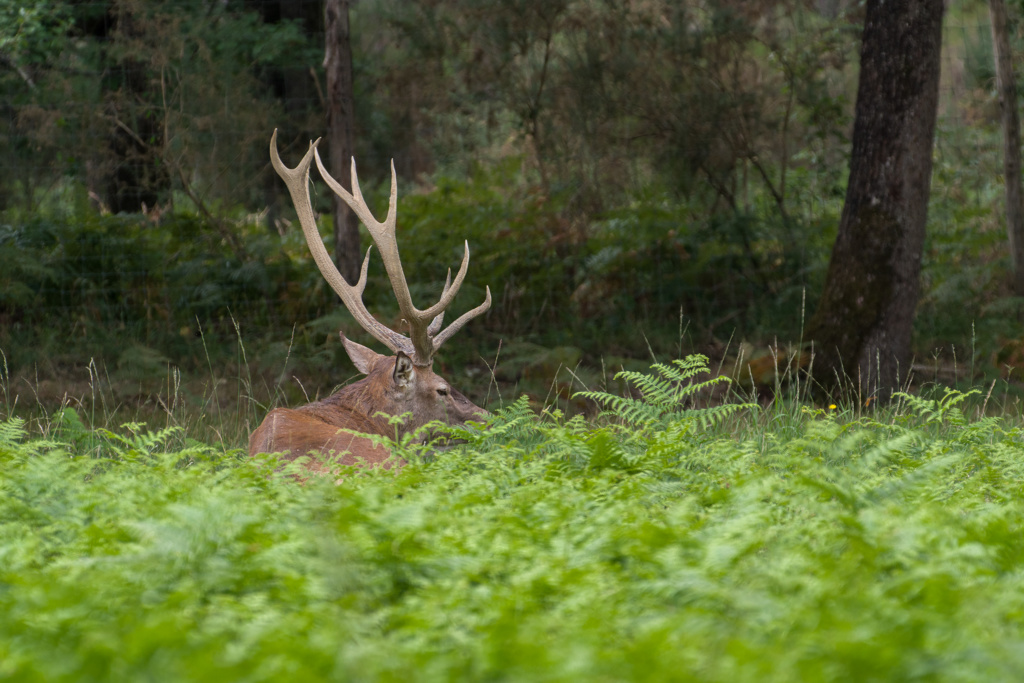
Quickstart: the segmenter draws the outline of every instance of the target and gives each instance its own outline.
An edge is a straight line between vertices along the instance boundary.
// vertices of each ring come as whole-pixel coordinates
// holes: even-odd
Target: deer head
[[[436,420],[451,424],[461,424],[473,419],[483,419],[488,413],[474,404],[442,377],[433,372],[431,368],[416,366],[410,356],[401,351],[390,357],[378,353],[349,339],[339,332],[342,343],[357,369],[368,376],[366,380],[353,386],[359,393],[349,395],[363,405],[373,406],[374,411],[392,415],[411,413],[398,432],[404,433]],[[344,389],[338,396],[345,396]]]

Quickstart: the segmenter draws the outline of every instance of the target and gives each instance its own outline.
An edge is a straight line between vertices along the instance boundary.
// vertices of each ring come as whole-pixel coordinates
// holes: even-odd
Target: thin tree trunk
[[[937,111],[943,0],[867,0],[847,193],[819,307],[808,323],[807,337],[816,343],[815,379],[826,386],[850,385],[863,398],[885,398],[908,379],[910,370],[912,325],[919,292],[919,279],[931,177],[933,138]]]
[[[1004,146],[1005,211],[1008,237],[1012,260],[1014,293],[1019,296],[1024,296],[1024,214],[1022,210],[1021,159],[1021,139],[1020,122],[1017,106],[1017,97],[1008,30],[1007,8],[1004,0],[989,0],[997,86],[1000,101]]]
[[[128,47],[147,33],[140,23],[146,21],[137,9],[118,5],[114,16],[117,39],[106,47],[105,58],[111,60],[107,67],[111,75],[119,78],[101,80],[106,105],[103,112],[112,120],[120,120],[128,125],[112,127],[105,149],[109,170],[106,174],[104,193],[105,203],[113,213],[139,213],[144,205],[155,206],[171,192],[171,177],[165,164],[161,163],[159,151],[166,143],[161,116],[154,116],[154,97],[151,65]]]
[[[325,54],[324,65],[326,72],[328,120],[328,168],[342,186],[351,192],[351,161],[353,154],[353,130],[354,108],[352,60],[349,17],[349,0],[325,0]],[[335,259],[338,269],[347,281],[354,284],[358,280],[360,261],[360,243],[358,218],[341,199],[335,196],[333,200]]]

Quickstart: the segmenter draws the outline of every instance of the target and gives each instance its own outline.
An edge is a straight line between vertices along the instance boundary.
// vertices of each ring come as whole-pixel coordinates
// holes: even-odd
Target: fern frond
[[[651,366],[651,372],[624,371],[615,375],[615,379],[627,380],[638,392],[641,398],[623,397],[597,391],[579,392],[573,396],[592,400],[628,424],[638,427],[643,427],[662,423],[673,416],[684,415],[688,418],[697,418],[702,426],[711,426],[719,423],[740,408],[749,407],[749,404],[731,404],[696,410],[687,410],[687,401],[717,384],[730,382],[728,377],[718,376],[702,381],[694,380],[698,375],[709,372],[707,356],[691,355],[684,359],[675,359],[671,365],[656,363]]]
[[[928,423],[940,423],[944,421],[957,426],[967,425],[967,421],[959,405],[972,395],[981,393],[976,389],[964,392],[947,387],[942,398],[935,400],[911,395],[904,392],[897,392],[892,395],[901,398],[911,410]]]
[[[0,424],[0,447],[7,448],[13,447],[23,440],[26,435],[26,431],[24,428],[25,423],[24,419],[13,417],[8,420]]]
[[[129,435],[121,435],[104,428],[96,428],[96,433],[105,438],[107,447],[113,454],[113,458],[134,461],[140,458],[153,455],[159,448],[163,447],[170,438],[182,432],[182,428],[178,426],[169,426],[154,432],[143,430],[144,425],[136,423],[127,423],[122,425]]]
[[[729,417],[743,409],[756,408],[755,404],[743,403],[730,403],[701,409],[697,409],[686,411],[686,417],[697,421],[703,429],[708,429],[719,426],[723,422]]]
[[[575,393],[574,398],[579,397],[591,400],[603,405],[605,412],[609,413],[629,424],[636,425],[644,425],[661,420],[664,411],[660,405],[651,405],[644,401],[627,397],[617,396],[603,392],[593,391]]]

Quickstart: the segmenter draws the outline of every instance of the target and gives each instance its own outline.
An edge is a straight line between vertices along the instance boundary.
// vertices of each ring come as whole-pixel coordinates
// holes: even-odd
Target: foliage
[[[774,323],[775,329],[799,332],[792,310],[801,303],[801,281],[812,281],[810,257],[822,258],[826,245],[811,233],[803,240],[788,240],[766,225],[752,252],[764,267],[754,266],[715,229],[687,225],[689,206],[660,195],[635,204],[634,211],[609,214],[585,244],[562,240],[556,204],[530,183],[516,182],[516,162],[511,160],[466,181],[440,178],[434,193],[401,193],[399,242],[415,300],[421,303],[439,295],[446,270],[457,265],[466,239],[473,253],[469,276],[451,313],[455,315],[481,300],[485,284],[495,293],[492,312],[460,333],[461,344],[445,350],[448,361],[459,366],[492,353],[501,340],[528,340],[548,347],[576,343],[590,365],[609,355],[637,355],[639,326],[659,355],[676,352],[680,309],[699,321],[698,333],[715,333],[711,291],[741,312],[738,322],[743,330]],[[293,226],[273,232],[244,220],[216,221],[179,211],[162,217],[158,225],[138,215],[103,216],[88,212],[73,217],[44,216],[0,226],[0,342],[17,370],[34,366],[48,369],[94,357],[135,377],[165,378],[168,365],[205,369],[208,355],[234,354],[238,328],[247,339],[255,338],[253,366],[285,375],[302,362],[323,368],[338,364],[336,383],[350,375],[338,344],[328,344],[340,327],[356,339],[362,334],[338,306],[311,259],[300,231]],[[397,313],[390,285],[374,253],[364,299],[381,320],[393,320]],[[802,245],[782,259],[796,269],[773,265],[789,244]],[[722,277],[744,261],[747,273]],[[36,325],[42,311],[48,324]],[[755,278],[769,287],[753,286]]]
[[[998,128],[994,126],[989,130],[963,130],[948,125],[940,126],[933,176],[928,228],[922,266],[922,293],[916,321],[917,345],[922,351],[955,344],[958,358],[965,362],[971,359],[985,360],[994,355],[1001,341],[1018,337],[1016,318],[1020,303],[1009,290],[1011,268],[1002,209],[1004,187],[991,179],[1001,178],[1002,166]]]
[[[461,434],[468,442],[391,472],[348,469],[340,479],[296,481],[267,462],[197,444],[170,448],[167,432],[135,427],[44,440],[29,437],[17,419],[0,424],[0,664],[0,675],[18,680],[411,679],[846,680],[852,678],[983,680],[1019,678],[1024,669],[1018,650],[1024,587],[1019,538],[1023,527],[1021,429],[1001,420],[947,420],[927,434],[913,426],[934,410],[915,398],[912,409],[850,422],[841,415],[806,412],[784,432],[764,432],[756,420],[686,432],[663,431],[657,443],[553,413],[535,417],[522,401],[499,413],[490,428]],[[965,397],[957,393],[942,400],[946,414]]]
[[[1015,348],[1020,338],[1018,320],[1021,301],[1010,290],[1012,266],[1006,245],[1002,145],[987,2],[968,2],[951,5],[943,38],[945,54],[958,56],[964,63],[964,76],[943,87],[934,155],[928,225],[922,267],[922,292],[915,321],[915,346],[918,362],[956,362],[975,371],[988,365],[988,374],[1016,374],[1020,365]],[[1020,2],[1009,3],[1011,15],[1019,16]],[[1017,64],[1017,75],[1024,72]]]
[[[663,428],[680,417],[695,419],[703,429],[719,424],[730,414],[742,408],[748,408],[753,406],[738,404],[722,404],[702,409],[694,409],[690,405],[715,386],[730,383],[730,378],[720,375],[701,381],[694,379],[699,375],[710,373],[707,356],[695,355],[682,359],[676,359],[669,365],[658,363],[651,366],[652,372],[621,371],[614,378],[627,380],[639,393],[639,398],[612,395],[606,392],[586,391],[576,395],[602,404],[611,414],[636,429]]]
[[[38,63],[46,60],[56,51],[60,50],[61,36],[69,27],[68,7],[58,4],[55,8],[52,3],[39,0],[32,2],[4,0],[0,4],[0,57],[7,67],[16,71],[29,87],[34,87],[34,83],[29,72],[25,69],[25,65]]]
[[[15,156],[0,177],[0,189],[18,200],[9,206],[31,216],[42,203],[65,208],[75,202],[79,211],[86,202],[116,213],[172,203],[173,191],[204,212],[219,201],[231,206],[254,201],[264,154],[269,119],[279,118],[280,107],[258,80],[259,69],[273,69],[287,53],[290,59],[308,57],[304,38],[293,22],[265,23],[242,2],[187,2],[47,3],[41,15],[37,4],[19,8],[20,26],[15,36],[7,36],[12,20],[0,5],[0,52],[11,63],[23,53],[33,55],[30,66],[20,70],[23,82],[9,89],[2,105],[13,114],[0,119],[0,133],[13,142]]]
[[[658,354],[675,353],[681,312],[693,322],[698,340],[713,339],[722,327],[745,334],[764,328],[795,338],[799,336],[799,311],[807,293],[820,289],[831,236],[826,219],[784,222],[747,215],[702,220],[693,202],[655,191],[635,198],[629,206],[603,212],[590,221],[587,237],[571,232],[562,216],[568,197],[562,193],[551,196],[522,176],[522,159],[508,158],[487,168],[477,168],[468,180],[440,177],[431,193],[403,195],[399,207],[401,248],[418,257],[405,268],[412,282],[432,284],[422,295],[425,300],[440,291],[443,273],[461,258],[463,240],[468,240],[473,251],[470,279],[455,306],[470,306],[481,297],[484,284],[501,290],[486,321],[494,333],[550,345],[577,343],[588,356],[637,354],[639,327]],[[479,321],[461,334],[475,334]],[[378,303],[388,307],[387,297]]]
[[[848,116],[839,84],[855,36],[840,22],[828,22],[799,3],[604,2],[532,0],[444,1],[411,8],[406,3],[380,2],[380,13],[398,36],[392,52],[380,55],[393,71],[419,83],[413,94],[428,118],[439,161],[455,169],[462,160],[491,154],[497,143],[527,155],[544,192],[569,191],[574,209],[588,213],[619,204],[624,190],[653,182],[698,199],[705,211],[745,212],[754,196],[763,196],[785,216],[792,188],[787,188],[787,174],[808,162],[787,150],[803,149],[813,155],[828,155]]]
[[[13,366],[48,365],[84,356],[132,365],[147,363],[137,348],[159,360],[152,369],[159,378],[166,375],[168,360],[193,367],[206,364],[203,335],[209,335],[212,348],[220,349],[236,335],[236,322],[240,320],[247,334],[264,335],[262,330],[287,328],[296,320],[316,319],[333,305],[315,268],[304,262],[308,254],[300,236],[285,240],[243,224],[232,228],[245,234],[246,253],[240,256],[222,238],[216,226],[199,218],[180,215],[167,219],[159,230],[133,216],[99,216],[94,214],[71,220],[38,218],[24,225],[0,225],[0,279],[0,344],[11,353]],[[46,313],[47,326],[35,325],[40,310]]]

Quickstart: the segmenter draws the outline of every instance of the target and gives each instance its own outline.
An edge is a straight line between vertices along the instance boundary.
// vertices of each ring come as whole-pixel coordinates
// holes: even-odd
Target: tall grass
[[[162,379],[154,373],[148,377],[132,379],[130,374],[111,369],[106,362],[92,358],[82,367],[67,372],[59,382],[9,372],[4,349],[0,349],[0,419],[22,418],[28,432],[49,439],[66,427],[69,420],[83,428],[113,429],[127,423],[177,428],[169,433],[171,446],[181,446],[196,440],[217,445],[220,449],[230,449],[246,443],[248,435],[270,409],[287,401],[279,387],[261,380],[249,368],[243,337],[236,323],[237,363],[232,364],[210,358],[201,324],[198,335],[205,358],[205,372],[187,372],[165,360]]]
[[[908,395],[890,409],[858,417],[849,409],[746,408],[721,417],[677,409],[594,423],[550,409],[537,417],[523,399],[500,411],[486,430],[455,430],[466,443],[439,453],[409,442],[392,446],[411,463],[399,472],[348,470],[340,478],[296,481],[274,461],[191,441],[178,424],[151,430],[138,424],[96,429],[66,419],[45,438],[28,435],[21,420],[7,420],[0,428],[0,674],[19,680],[484,680],[1015,680],[1024,673],[1020,642],[1024,616],[1024,431],[1009,418],[975,417],[979,395],[948,392],[937,399]]]

